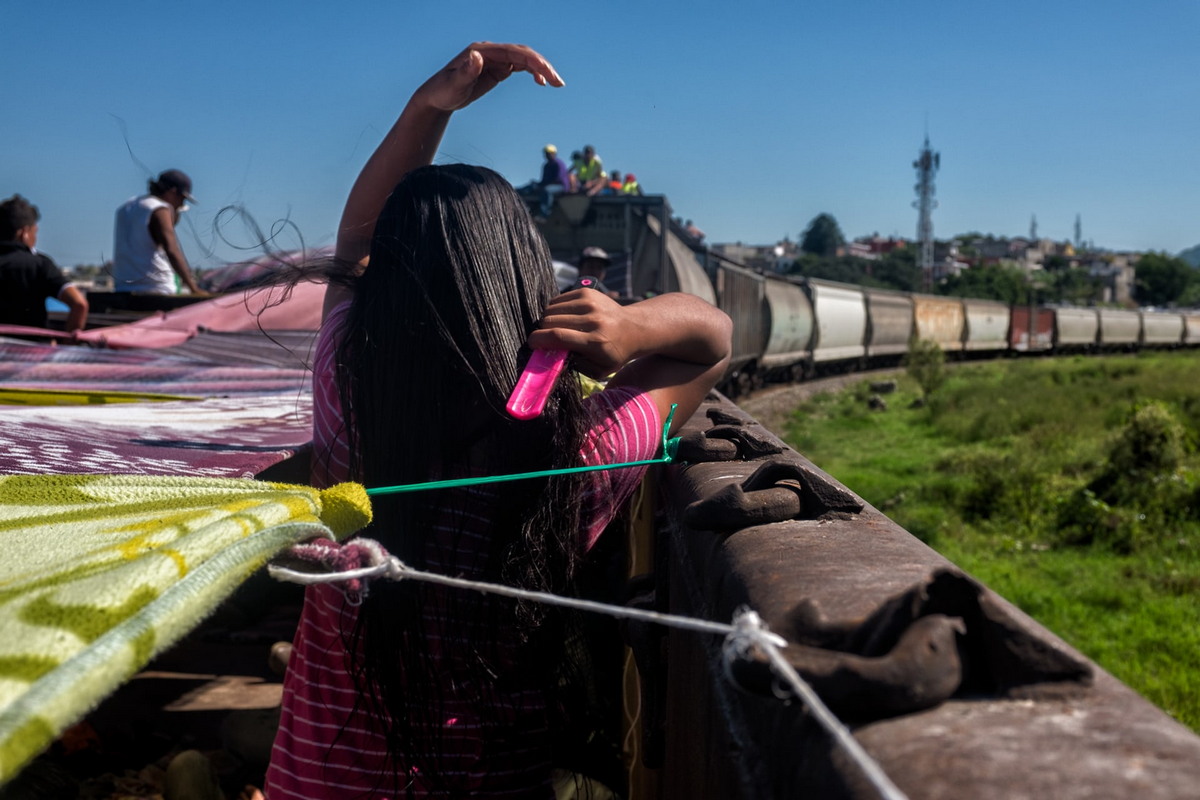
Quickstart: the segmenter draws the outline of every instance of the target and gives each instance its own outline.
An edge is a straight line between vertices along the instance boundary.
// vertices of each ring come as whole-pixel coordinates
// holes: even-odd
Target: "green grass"
[[[1200,382],[1196,378],[1200,352],[1176,352],[1102,357],[1008,360],[956,367],[925,407],[910,407],[921,391],[905,377],[884,412],[867,409],[867,383],[842,393],[815,397],[796,409],[783,433],[789,443],[833,476],[1179,720],[1200,732],[1200,567]],[[1156,403],[1148,423],[1132,427],[1134,411]],[[1124,430],[1126,447],[1113,449]]]

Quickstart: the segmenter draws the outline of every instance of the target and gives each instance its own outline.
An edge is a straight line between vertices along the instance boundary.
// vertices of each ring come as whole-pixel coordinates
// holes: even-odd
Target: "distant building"
[[[1090,275],[1101,279],[1104,284],[1102,302],[1124,305],[1133,305],[1133,289],[1135,274],[1135,266],[1139,253],[1106,253],[1095,255],[1081,265],[1087,269]]]
[[[801,254],[798,244],[785,237],[774,245],[748,245],[740,242],[714,244],[710,245],[710,251],[717,255],[759,271],[781,273],[788,271],[792,265]]]
[[[891,237],[883,237],[876,233],[869,237],[860,237],[849,243],[846,249],[846,254],[853,257],[862,258],[870,260],[878,260],[889,253],[907,247],[907,241],[901,238]]]

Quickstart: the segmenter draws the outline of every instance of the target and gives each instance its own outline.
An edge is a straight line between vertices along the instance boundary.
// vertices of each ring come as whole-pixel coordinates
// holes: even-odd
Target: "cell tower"
[[[932,218],[932,211],[936,207],[934,178],[940,166],[940,154],[932,151],[926,134],[924,144],[917,160],[912,163],[916,170],[918,181],[915,187],[918,199],[913,205],[919,212],[917,231],[917,238],[920,248],[918,259],[918,265],[922,271],[924,287],[927,291],[932,288],[934,253],[934,244]]]

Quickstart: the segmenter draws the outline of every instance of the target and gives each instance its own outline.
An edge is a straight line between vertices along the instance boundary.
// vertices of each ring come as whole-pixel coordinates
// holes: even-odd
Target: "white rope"
[[[387,578],[394,580],[408,579],[554,605],[701,632],[728,635],[735,633],[737,629],[732,625],[579,599],[560,596],[549,593],[523,590],[503,585],[450,577],[411,568],[394,556],[389,556],[382,562],[375,565],[341,572],[315,573],[300,571],[272,564],[268,566],[269,573],[274,579],[306,585],[326,583],[338,583],[355,579]],[[775,634],[767,633],[773,643],[784,647],[787,641]]]
[[[387,578],[393,580],[409,579],[608,615],[614,617],[638,620],[680,629],[725,635],[722,667],[732,681],[731,667],[735,658],[749,659],[754,647],[765,653],[771,666],[808,708],[816,719],[856,763],[884,800],[907,800],[906,796],[887,776],[879,765],[858,743],[845,725],[830,711],[812,688],[795,670],[779,650],[787,645],[786,639],[770,631],[755,611],[744,607],[735,613],[732,625],[539,592],[524,590],[497,584],[450,577],[413,569],[394,556],[387,555],[381,562],[371,566],[339,572],[315,573],[295,570],[274,564],[268,565],[269,574],[275,579],[306,585],[343,582],[355,579]],[[378,546],[372,540],[358,539],[357,543]],[[382,548],[373,548],[372,553],[383,553]]]

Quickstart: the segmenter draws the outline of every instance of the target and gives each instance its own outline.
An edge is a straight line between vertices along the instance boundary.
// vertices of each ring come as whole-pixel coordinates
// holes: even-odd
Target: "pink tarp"
[[[279,287],[270,287],[219,297],[122,325],[85,331],[78,334],[78,340],[112,348],[159,348],[180,344],[203,330],[226,332],[257,330],[319,330],[325,284],[300,283],[288,292]]]
[[[307,448],[311,439],[311,388],[307,363],[320,321],[325,285],[302,282],[288,292],[276,287],[233,293],[126,324],[81,332],[76,347],[2,339],[4,335],[34,334],[64,340],[63,332],[0,326],[0,386],[10,389],[159,393],[202,396],[203,400],[60,406],[0,405],[0,474],[112,472],[119,473],[251,477]]]

